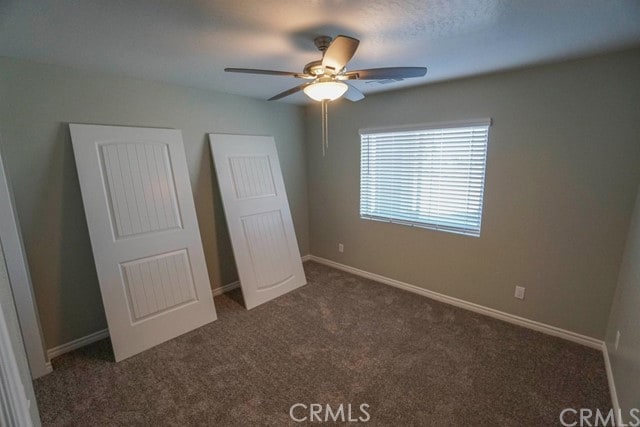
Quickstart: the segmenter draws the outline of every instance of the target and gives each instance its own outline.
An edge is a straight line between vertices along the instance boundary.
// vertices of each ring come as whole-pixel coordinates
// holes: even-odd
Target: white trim
[[[625,425],[622,418],[622,414],[618,399],[617,392],[614,379],[613,372],[610,361],[607,343],[603,341],[602,347],[602,351],[604,356],[604,360],[609,389],[613,408],[616,419],[615,424],[617,426],[623,426]]]
[[[44,342],[27,260],[21,234],[9,179],[6,174],[3,163],[2,157],[0,154],[0,243],[3,249],[7,271],[25,349],[32,378],[35,379],[52,372],[46,355]]]
[[[413,285],[333,261],[313,255],[309,254],[301,257],[303,262],[311,260],[319,263],[391,286],[402,289],[451,305],[534,330],[603,351],[605,345],[603,341],[556,327],[514,315],[432,291]],[[50,349],[46,352],[50,359],[105,338],[109,336],[108,329],[105,329]],[[240,287],[240,282],[236,281],[213,290],[214,297]],[[610,379],[610,384],[612,399],[615,397],[617,405],[617,397],[613,383],[613,377],[609,375],[610,367],[608,360],[608,355],[605,351],[605,362],[607,366],[607,374]]]
[[[375,134],[422,130],[431,129],[440,129],[460,127],[483,126],[491,126],[492,122],[492,118],[482,118],[478,119],[460,120],[451,121],[404,125],[379,127],[365,128],[359,129],[359,135],[365,134],[368,135]]]
[[[48,357],[51,359],[66,353],[72,351],[90,344],[108,337],[109,333],[108,329],[104,329],[66,343],[47,350]]]
[[[603,341],[553,326],[514,315],[456,298],[432,291],[410,284],[359,269],[333,261],[312,255],[310,259],[316,262],[366,278],[388,285],[405,290],[448,304],[530,329],[600,350],[602,349]]]
[[[31,403],[27,397],[25,392],[24,385],[19,375],[19,369],[11,340],[10,339],[4,312],[0,305],[0,425],[5,426],[29,427],[33,425],[29,408]]]
[[[104,329],[93,333],[53,348],[47,350],[48,359],[52,359],[58,356],[85,346],[108,337],[109,333],[108,329]],[[217,296],[230,291],[239,287],[241,282],[236,281],[212,290],[213,295]],[[52,366],[50,362],[48,366]]]
[[[239,281],[235,281],[226,285],[216,288],[212,290],[213,296],[217,296],[231,291],[241,286]]]

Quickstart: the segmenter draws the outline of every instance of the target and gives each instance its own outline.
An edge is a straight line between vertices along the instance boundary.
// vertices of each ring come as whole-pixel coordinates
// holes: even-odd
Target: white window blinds
[[[360,214],[361,218],[386,221],[475,236],[480,236],[487,147],[490,119],[478,121],[450,124],[428,125],[410,128],[361,130],[361,171]]]

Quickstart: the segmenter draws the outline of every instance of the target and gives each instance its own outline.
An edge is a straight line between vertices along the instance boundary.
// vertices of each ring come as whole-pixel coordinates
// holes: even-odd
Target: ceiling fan
[[[255,74],[292,77],[309,80],[309,81],[271,97],[269,101],[278,100],[303,90],[311,99],[322,102],[323,132],[323,155],[327,144],[327,103],[343,96],[350,101],[358,101],[364,98],[364,94],[354,86],[348,83],[349,80],[402,80],[406,78],[421,77],[427,73],[427,67],[398,67],[378,68],[350,71],[345,68],[347,64],[355,54],[360,40],[339,34],[335,39],[327,36],[319,36],[314,39],[314,44],[322,54],[322,59],[311,62],[305,65],[302,73],[259,69],[235,68],[225,68],[226,72]]]

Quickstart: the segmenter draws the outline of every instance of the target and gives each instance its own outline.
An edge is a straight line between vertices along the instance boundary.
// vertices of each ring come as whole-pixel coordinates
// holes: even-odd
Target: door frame
[[[28,263],[25,252],[12,191],[4,166],[2,156],[0,151],[0,240],[6,262],[7,271],[12,292],[31,373],[33,380],[52,372],[52,366],[48,358],[44,342],[35,296],[32,285]]]
[[[29,426],[33,425],[29,408],[30,404],[36,404],[27,399],[23,385],[20,377],[16,358],[10,338],[4,311],[0,305],[0,410],[0,419],[2,425]]]

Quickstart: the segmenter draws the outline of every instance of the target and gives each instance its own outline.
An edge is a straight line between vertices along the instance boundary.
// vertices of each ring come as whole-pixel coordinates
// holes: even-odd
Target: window
[[[361,167],[360,218],[385,221],[479,237],[481,226],[488,132],[491,121],[487,119],[473,122],[426,125],[395,129],[361,129]]]

